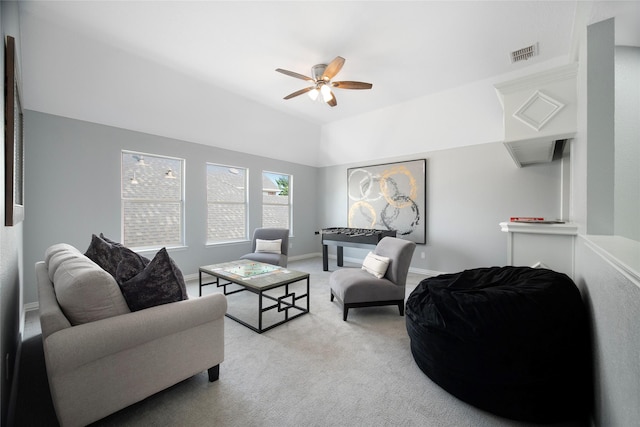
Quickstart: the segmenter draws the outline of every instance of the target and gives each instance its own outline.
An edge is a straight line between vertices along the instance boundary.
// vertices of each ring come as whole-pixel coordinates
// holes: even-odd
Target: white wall
[[[487,142],[499,141],[503,138],[502,119],[502,109],[495,91],[489,80],[428,96],[422,97],[356,117],[325,125],[322,130],[320,156],[325,165],[331,165],[374,160]],[[362,149],[362,143],[366,143],[366,149]]]
[[[319,161],[320,166],[337,165],[365,161],[374,161],[385,158],[402,156],[504,140],[503,111],[494,84],[510,80],[561,65],[566,65],[567,58],[561,57],[533,65],[512,73],[501,75],[430,95],[421,97],[372,112],[326,125],[322,127]],[[366,149],[361,149],[364,142]]]
[[[640,367],[638,361],[640,350],[640,329],[637,322],[640,317],[640,282],[633,279],[608,259],[598,246],[591,243],[588,238],[579,237],[576,246],[576,283],[581,291],[589,313],[592,338],[594,389],[594,402],[593,425],[598,426],[628,426],[637,425],[640,415]]]
[[[594,402],[592,424],[596,426],[621,426],[636,425],[640,415],[640,408],[637,404],[640,399],[640,366],[637,361],[640,350],[640,338],[637,320],[640,315],[640,279],[629,271],[629,264],[622,261],[627,254],[636,266],[638,262],[633,251],[618,257],[611,249],[632,241],[608,236],[587,236],[586,232],[605,218],[612,221],[613,217],[601,212],[600,206],[587,202],[591,195],[600,191],[598,153],[602,146],[602,129],[611,129],[613,125],[613,115],[608,113],[592,119],[591,113],[609,105],[612,94],[600,95],[601,85],[610,84],[611,75],[602,75],[586,63],[597,62],[597,71],[604,61],[613,61],[614,37],[614,23],[617,19],[601,22],[591,26],[589,41],[584,34],[580,44],[580,68],[578,80],[578,97],[580,101],[578,115],[578,133],[572,144],[571,158],[572,164],[572,219],[578,224],[580,235],[576,242],[575,279],[589,312],[593,353]],[[630,159],[636,171],[640,159]],[[610,247],[604,248],[607,243],[615,243]],[[613,73],[613,66],[607,68]],[[613,192],[609,185],[609,193]]]
[[[640,158],[640,47],[615,47],[615,135],[614,220],[614,234],[635,240],[640,242],[640,176],[640,169],[638,165]]]
[[[29,6],[22,9],[24,45],[31,55],[25,55],[25,80],[30,82],[24,104],[30,109],[101,124],[238,151],[247,151],[258,155],[292,161],[290,153],[296,153],[297,162],[309,165],[314,164],[316,156],[315,149],[299,151],[299,147],[309,141],[313,147],[320,136],[320,126],[271,108],[235,94],[211,81],[204,81],[201,75],[191,75],[169,67],[143,50],[136,50],[135,46],[110,39],[109,45],[92,36],[92,32],[84,30],[82,22],[75,28],[64,28],[51,20],[29,15]],[[43,73],[50,75],[66,74],[66,78],[51,84],[52,80],[42,77]],[[28,61],[36,55],[48,65],[44,67]],[[64,93],[82,93],[83,97],[67,97]],[[122,121],[122,108],[128,112],[127,120]],[[205,56],[215,56],[215,52],[201,52]],[[232,68],[238,64],[223,64]],[[103,53],[98,58],[95,51]],[[103,80],[111,84],[100,84]],[[113,91],[114,83],[118,89]]]
[[[615,32],[613,25],[590,25],[588,32],[588,54],[590,58],[586,63],[582,63],[587,69],[588,88],[587,99],[593,101],[588,103],[587,118],[588,145],[586,170],[587,204],[586,230],[587,234],[613,234],[614,224],[614,144],[615,140],[614,123],[614,54],[613,45]]]

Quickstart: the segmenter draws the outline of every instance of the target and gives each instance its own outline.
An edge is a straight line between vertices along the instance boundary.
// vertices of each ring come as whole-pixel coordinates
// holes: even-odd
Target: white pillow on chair
[[[255,252],[258,253],[258,252],[269,253],[281,254],[282,239],[268,240],[256,239],[256,247]]]
[[[365,258],[363,262],[362,269],[372,274],[378,278],[382,278],[385,274],[387,270],[390,260],[388,257],[377,255],[370,251],[369,254]]]

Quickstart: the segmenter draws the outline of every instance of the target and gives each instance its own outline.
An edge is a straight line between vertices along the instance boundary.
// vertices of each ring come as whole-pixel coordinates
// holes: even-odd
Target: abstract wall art
[[[348,213],[348,226],[354,228],[381,229],[396,230],[398,237],[421,244],[426,244],[426,223],[425,219],[426,189],[426,159],[351,168],[347,169]]]

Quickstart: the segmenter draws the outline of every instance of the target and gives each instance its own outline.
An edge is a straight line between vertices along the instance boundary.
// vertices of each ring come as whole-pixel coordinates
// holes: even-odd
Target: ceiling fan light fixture
[[[327,85],[322,85],[320,91],[323,97],[324,102],[328,102],[332,100],[333,99],[333,95],[330,89]]]
[[[320,92],[318,88],[316,87],[308,92],[308,95],[311,100],[315,101],[318,97]]]

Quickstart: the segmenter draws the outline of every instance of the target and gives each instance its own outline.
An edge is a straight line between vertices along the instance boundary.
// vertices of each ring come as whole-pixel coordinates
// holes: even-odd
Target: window
[[[121,183],[122,189],[121,195],[122,201],[122,242],[126,246],[138,249],[184,246],[184,160],[175,158],[126,151],[122,151]]]
[[[263,191],[262,189],[263,199],[262,226],[267,227],[287,228],[291,230],[291,193],[292,176],[284,174],[268,172],[263,172]]]
[[[208,243],[242,240],[248,240],[247,221],[247,170],[242,168],[211,164],[207,164],[207,198],[208,208],[207,239]]]

